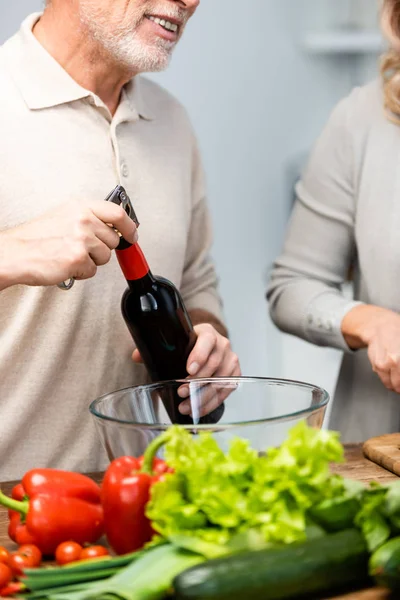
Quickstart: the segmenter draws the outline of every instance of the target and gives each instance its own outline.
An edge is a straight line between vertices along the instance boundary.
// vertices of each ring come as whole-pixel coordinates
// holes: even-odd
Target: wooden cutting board
[[[395,433],[393,434],[388,434],[369,439],[363,445],[363,450],[364,454],[368,459],[400,477],[400,433]]]

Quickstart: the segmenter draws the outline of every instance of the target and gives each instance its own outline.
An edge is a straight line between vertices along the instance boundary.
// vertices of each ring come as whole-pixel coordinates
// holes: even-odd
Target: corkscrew
[[[126,191],[123,186],[119,185],[112,190],[105,200],[116,204],[121,205],[127,214],[134,222],[137,227],[139,226],[139,222],[131,202],[129,197]]]
[[[130,218],[133,220],[137,227],[139,226],[139,222],[129,197],[125,190],[123,186],[117,185],[108,195],[105,199],[105,201],[112,202],[122,207]],[[75,280],[73,277],[68,280],[57,284],[58,288],[64,291],[70,290],[74,286]],[[121,234],[116,230],[120,237],[122,238]]]

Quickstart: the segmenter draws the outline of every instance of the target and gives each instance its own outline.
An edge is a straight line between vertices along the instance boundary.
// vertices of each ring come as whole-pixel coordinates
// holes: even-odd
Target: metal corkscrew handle
[[[74,279],[73,277],[68,280],[65,281],[58,284],[57,285],[58,288],[64,291],[66,291],[70,290],[73,286],[75,282],[75,277]]]
[[[130,200],[130,199],[125,190],[122,186],[118,185],[111,191],[105,199],[105,201],[112,202],[118,205],[121,205],[129,217],[133,220],[137,227],[139,226],[139,222]],[[75,278],[70,278],[70,279],[60,283],[56,286],[61,290],[66,291],[70,290],[73,286],[75,282]]]
[[[130,199],[122,185],[117,185],[110,193],[105,200],[122,206],[122,207],[130,218],[132,219],[137,227],[140,225]]]

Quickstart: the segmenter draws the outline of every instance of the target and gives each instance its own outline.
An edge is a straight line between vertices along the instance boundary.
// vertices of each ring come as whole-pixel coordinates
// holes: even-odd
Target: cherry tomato
[[[42,558],[42,553],[36,545],[32,544],[22,544],[18,549],[18,553],[30,559],[30,567],[37,567],[41,564]]]
[[[104,546],[98,545],[92,545],[94,546],[89,546],[83,549],[80,555],[80,559],[82,560],[100,557],[103,556],[107,556],[109,555],[109,551]]]
[[[72,562],[80,560],[80,556],[83,549],[81,545],[73,541],[68,541],[62,543],[58,545],[55,552],[55,556],[57,564],[62,565]]]
[[[0,563],[8,564],[10,553],[5,547],[1,546],[0,547]]]
[[[10,567],[4,563],[0,563],[0,589],[8,585],[8,584],[11,580],[13,575]]]
[[[32,562],[32,557],[23,555],[17,551],[10,554],[10,556],[8,564],[12,571],[15,576],[19,576],[22,575],[25,568],[30,568],[34,567],[33,560]]]

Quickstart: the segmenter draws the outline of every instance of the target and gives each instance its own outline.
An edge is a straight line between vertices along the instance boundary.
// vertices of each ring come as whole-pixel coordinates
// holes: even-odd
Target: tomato
[[[5,547],[1,546],[0,547],[0,563],[3,563],[8,564],[10,553]]]
[[[104,546],[98,545],[92,545],[94,546],[89,546],[83,549],[80,555],[80,559],[82,560],[100,557],[103,556],[107,556],[109,555],[109,551]]]
[[[0,563],[0,589],[6,586],[11,580],[13,575],[11,570],[9,566],[3,563]]]
[[[41,564],[42,558],[42,553],[36,545],[32,544],[24,544],[18,547],[18,553],[30,559],[30,567],[37,567]]]
[[[42,558],[42,554],[40,550],[36,545],[30,544],[24,544],[19,547],[18,551],[11,553],[9,557],[8,563],[14,575],[18,576],[22,574],[25,568],[35,568],[39,566],[41,562]]]
[[[1,589],[0,587],[0,598],[11,596],[13,596],[14,597],[17,593],[26,591],[26,589],[23,583],[21,582],[11,582]]]
[[[32,557],[21,554],[17,551],[10,554],[9,562],[8,564],[12,571],[15,576],[20,576],[23,572],[25,568],[31,568],[35,565],[33,565]]]
[[[73,541],[68,541],[62,543],[58,545],[55,552],[55,556],[57,564],[62,565],[72,562],[80,560],[80,556],[83,549],[81,545]]]

